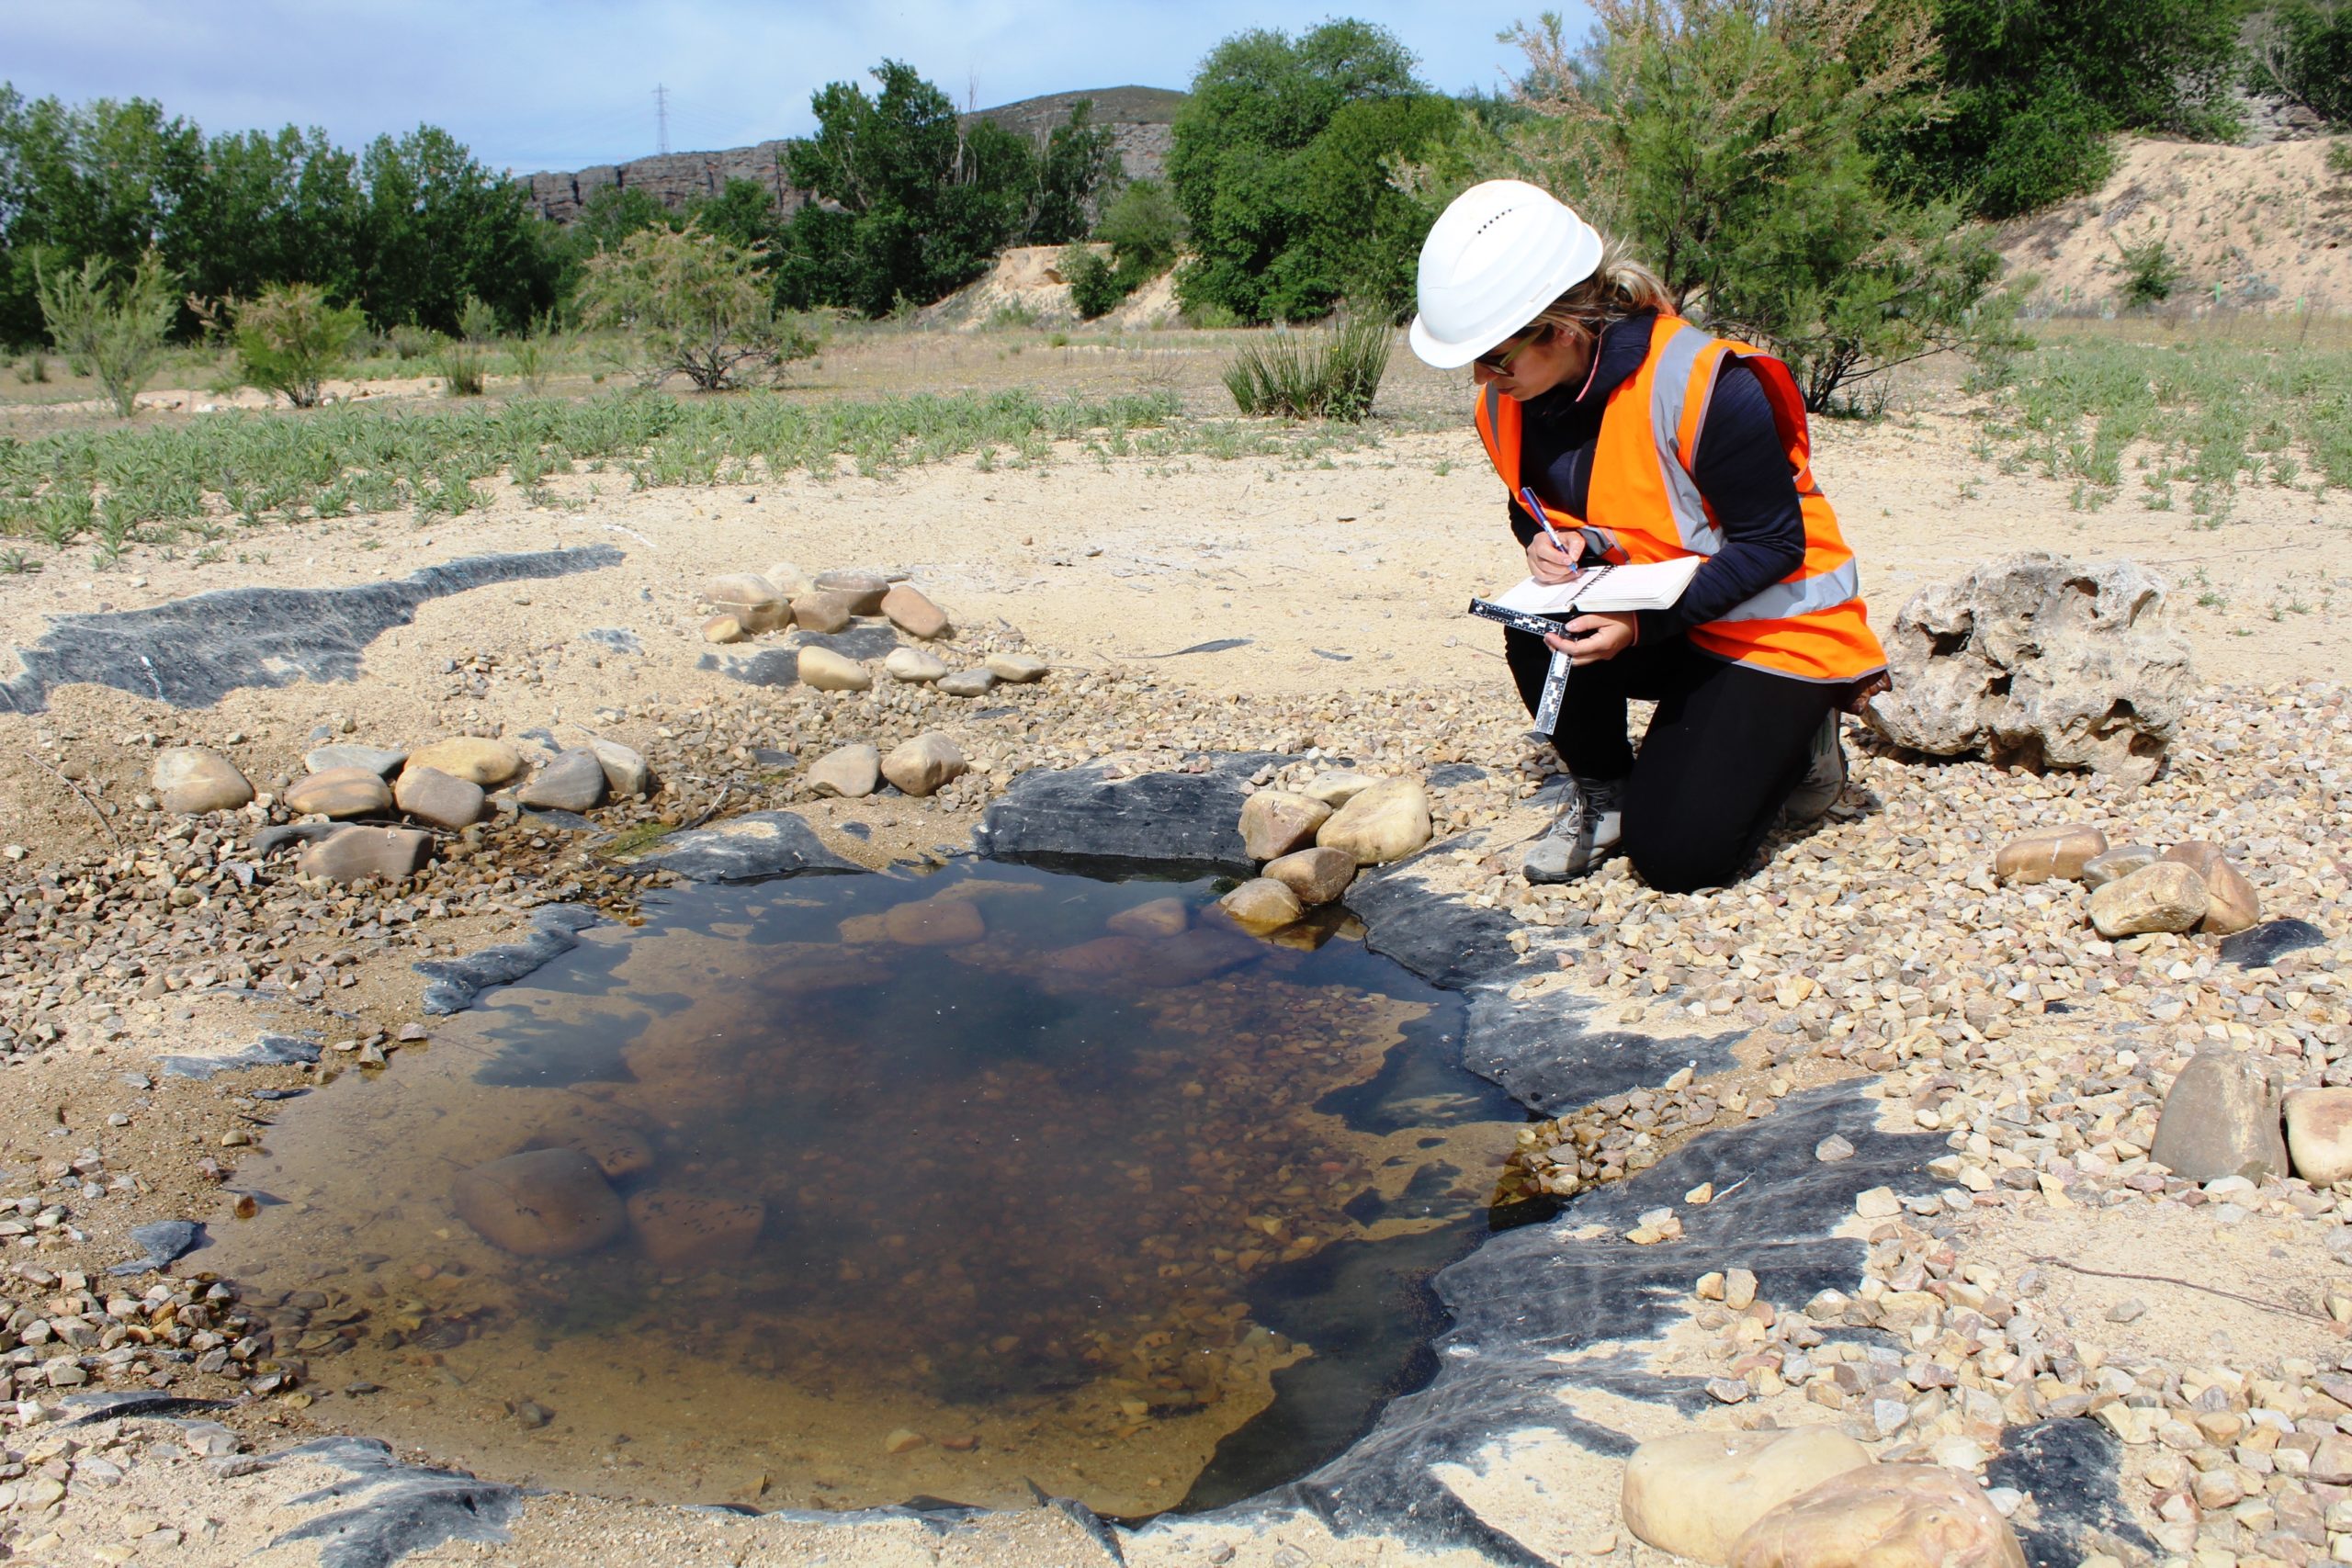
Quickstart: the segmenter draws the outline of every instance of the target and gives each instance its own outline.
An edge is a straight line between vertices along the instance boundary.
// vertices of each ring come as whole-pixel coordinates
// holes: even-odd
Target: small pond
[[[576,950],[449,1021],[385,1071],[355,1069],[278,1108],[263,1151],[245,1161],[202,1264],[237,1280],[269,1325],[262,1355],[296,1371],[319,1416],[510,1479],[600,1494],[772,1507],[842,1508],[920,1500],[1027,1506],[1035,1485],[1122,1518],[1228,1502],[1309,1471],[1364,1430],[1385,1400],[1426,1380],[1436,1311],[1424,1281],[1478,1241],[1520,1112],[1504,1094],[1457,1068],[1461,1004],[1367,951],[1347,916],[1265,942],[1224,924],[1210,883],[1116,882],[967,863],[930,875],[838,875],[669,891],[639,928],[593,928]]]

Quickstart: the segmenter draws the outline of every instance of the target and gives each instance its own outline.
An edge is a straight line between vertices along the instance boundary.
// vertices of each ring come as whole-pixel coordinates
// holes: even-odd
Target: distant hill
[[[555,222],[570,222],[599,190],[612,186],[643,189],[672,209],[717,193],[731,179],[751,179],[771,191],[780,212],[794,212],[808,197],[784,179],[779,161],[786,141],[773,140],[733,149],[652,155],[622,164],[521,176],[539,214]],[[1067,120],[1072,107],[1081,97],[1093,100],[1093,122],[1113,128],[1115,143],[1129,178],[1158,177],[1171,141],[1171,121],[1187,96],[1175,90],[1128,85],[1087,91],[1051,94],[978,111],[976,115],[1021,134],[1041,138]]]

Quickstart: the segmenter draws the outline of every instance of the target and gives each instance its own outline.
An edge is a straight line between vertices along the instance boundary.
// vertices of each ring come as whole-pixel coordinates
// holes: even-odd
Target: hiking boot
[[[1582,876],[1619,848],[1622,838],[1625,781],[1576,778],[1574,795],[1550,829],[1527,851],[1522,870],[1531,883],[1563,883]]]
[[[1842,745],[1840,717],[1835,710],[1827,716],[1813,741],[1807,771],[1783,805],[1781,815],[1786,821],[1801,824],[1817,821],[1839,801],[1849,776]]]

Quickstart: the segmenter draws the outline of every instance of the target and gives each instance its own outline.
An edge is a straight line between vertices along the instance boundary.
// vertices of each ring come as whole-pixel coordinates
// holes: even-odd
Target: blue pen
[[[1531,486],[1522,486],[1518,494],[1522,504],[1557,549],[1573,562],[1580,557],[1580,549],[1572,549],[1549,522],[1546,513]]]

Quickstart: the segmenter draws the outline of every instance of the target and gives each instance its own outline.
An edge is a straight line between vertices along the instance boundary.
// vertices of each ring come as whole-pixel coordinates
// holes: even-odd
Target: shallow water
[[[1016,868],[966,866],[926,877],[857,875],[678,890],[639,929],[597,928],[574,953],[437,1028],[432,1043],[288,1103],[232,1187],[259,1203],[248,1221],[217,1220],[204,1264],[241,1281],[272,1323],[266,1357],[298,1370],[321,1415],[513,1479],[670,1500],[837,1508],[928,1498],[1026,1505],[1032,1483],[1123,1517],[1228,1500],[1298,1474],[1334,1453],[1426,1370],[1430,1273],[1474,1245],[1520,1113],[1503,1095],[1455,1067],[1460,1003],[1366,952],[1340,920],[1283,946],[1225,927],[1209,884],[1107,883]],[[489,1241],[539,1247],[550,1202],[484,1215],[481,1168],[526,1150],[563,1148],[615,1235],[566,1256],[517,1257]]]

